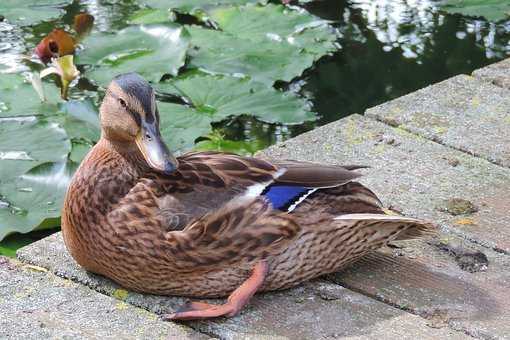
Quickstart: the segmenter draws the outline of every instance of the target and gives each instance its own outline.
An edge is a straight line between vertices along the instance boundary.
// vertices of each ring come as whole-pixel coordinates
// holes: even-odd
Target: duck
[[[386,214],[382,204],[376,194],[358,181],[364,166],[350,165],[330,165],[292,160],[269,160],[220,152],[191,152],[175,157],[163,140],[159,129],[160,119],[154,88],[137,73],[117,75],[108,86],[100,108],[101,137],[85,157],[71,179],[64,201],[61,217],[62,234],[67,249],[76,262],[87,271],[104,276],[131,291],[161,295],[181,296],[200,299],[228,297],[222,305],[191,300],[174,312],[161,316],[166,320],[188,320],[236,316],[256,293],[285,289],[323,275],[341,270],[366,254],[396,240],[414,239],[430,234],[436,228],[432,223],[409,217]]]

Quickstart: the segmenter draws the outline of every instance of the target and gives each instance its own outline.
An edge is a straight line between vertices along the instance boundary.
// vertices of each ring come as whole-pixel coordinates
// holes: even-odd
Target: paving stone
[[[506,59],[502,61],[474,71],[473,76],[480,79],[491,83],[495,85],[503,88],[510,89],[510,59]]]
[[[329,280],[402,309],[410,311],[427,319],[431,327],[443,327],[447,325],[454,329],[462,331],[474,337],[482,339],[510,339],[510,260],[507,255],[466,245],[464,251],[481,251],[488,260],[488,268],[484,271],[473,273],[461,270],[454,256],[445,252],[439,252],[435,246],[422,242],[413,242],[386,255],[374,254],[366,257],[350,268],[328,276]],[[454,237],[448,237],[448,242],[452,243],[459,242]]]
[[[455,77],[367,110],[366,115],[393,126],[397,126],[440,143],[486,159],[492,162],[510,168],[510,90],[499,87],[471,76],[461,75]],[[510,72],[505,74],[510,77]]]
[[[343,273],[329,276],[330,280],[403,309],[422,315],[434,324],[445,324],[480,338],[508,338],[510,334],[510,230],[508,222],[508,211],[510,207],[510,170],[412,134],[400,128],[394,128],[380,122],[360,116],[351,116],[270,148],[262,153],[263,157],[279,159],[285,158],[337,164],[364,164],[372,166],[361,180],[376,192],[386,205],[407,215],[437,221],[445,232],[429,244],[423,241],[406,242],[407,246],[396,250],[389,256],[373,256],[359,262]],[[453,198],[472,202],[478,211],[455,216],[444,209]],[[465,261],[478,262],[478,272],[470,273]]]
[[[463,333],[446,328],[436,328],[428,326],[429,321],[349,290],[333,283],[322,280],[315,280],[295,288],[279,292],[259,294],[255,296],[252,302],[239,316],[229,319],[188,323],[194,328],[204,333],[224,339],[273,339],[277,338],[300,339],[330,339],[344,337],[359,339],[393,339],[397,337],[404,339],[463,339],[468,337]],[[122,291],[119,287],[107,279],[87,273],[76,264],[66,251],[60,232],[20,250],[18,256],[22,261],[47,268],[58,275],[81,283],[105,294],[122,297],[124,303],[140,307],[158,314],[171,312],[184,302],[183,298],[154,296]],[[209,300],[218,303],[222,300]]]
[[[163,322],[151,313],[118,300],[98,293],[84,286],[56,276],[41,268],[30,266],[0,256],[0,309],[1,313],[0,324],[0,339],[188,339],[205,339],[209,337],[194,331],[188,327],[181,325]]]

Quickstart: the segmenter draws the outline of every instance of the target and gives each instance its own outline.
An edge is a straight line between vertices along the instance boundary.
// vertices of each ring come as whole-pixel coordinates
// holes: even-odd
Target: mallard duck
[[[129,290],[154,294],[209,298],[229,296],[225,304],[217,305],[200,302],[189,302],[175,313],[163,316],[168,320],[198,319],[236,315],[256,292],[284,289],[321,275],[337,271],[367,253],[392,241],[418,237],[434,230],[432,224],[411,218],[384,214],[381,202],[373,192],[354,180],[360,176],[360,166],[334,166],[295,161],[270,161],[220,152],[191,152],[175,158],[163,142],[159,129],[160,118],[153,88],[135,72],[118,76],[109,85],[100,108],[101,138],[84,159],[70,182],[62,213],[62,231],[67,248],[78,264],[87,270],[108,277]]]

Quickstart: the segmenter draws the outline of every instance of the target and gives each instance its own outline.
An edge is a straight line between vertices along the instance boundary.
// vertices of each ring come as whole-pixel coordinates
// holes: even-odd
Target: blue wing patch
[[[265,189],[262,195],[265,196],[272,205],[274,209],[286,211],[290,206],[296,202],[302,197],[314,189],[298,186],[272,185]]]

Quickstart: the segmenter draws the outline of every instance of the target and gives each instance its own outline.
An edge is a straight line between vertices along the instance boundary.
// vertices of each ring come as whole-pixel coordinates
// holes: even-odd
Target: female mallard
[[[370,251],[378,248],[390,241],[417,237],[433,229],[430,224],[411,218],[384,215],[380,202],[373,192],[353,180],[361,175],[354,171],[358,166],[333,166],[293,161],[272,162],[218,152],[194,152],[175,158],[163,142],[159,130],[159,115],[152,87],[136,73],[117,76],[109,86],[100,109],[102,137],[86,157],[72,179],[65,200],[62,216],[62,228],[66,246],[77,262],[87,270],[109,277],[128,289],[155,294],[212,297],[230,296],[224,305],[191,302],[174,314],[166,315],[166,319],[191,319],[236,315],[255,292],[287,288],[318,276],[336,271]]]

